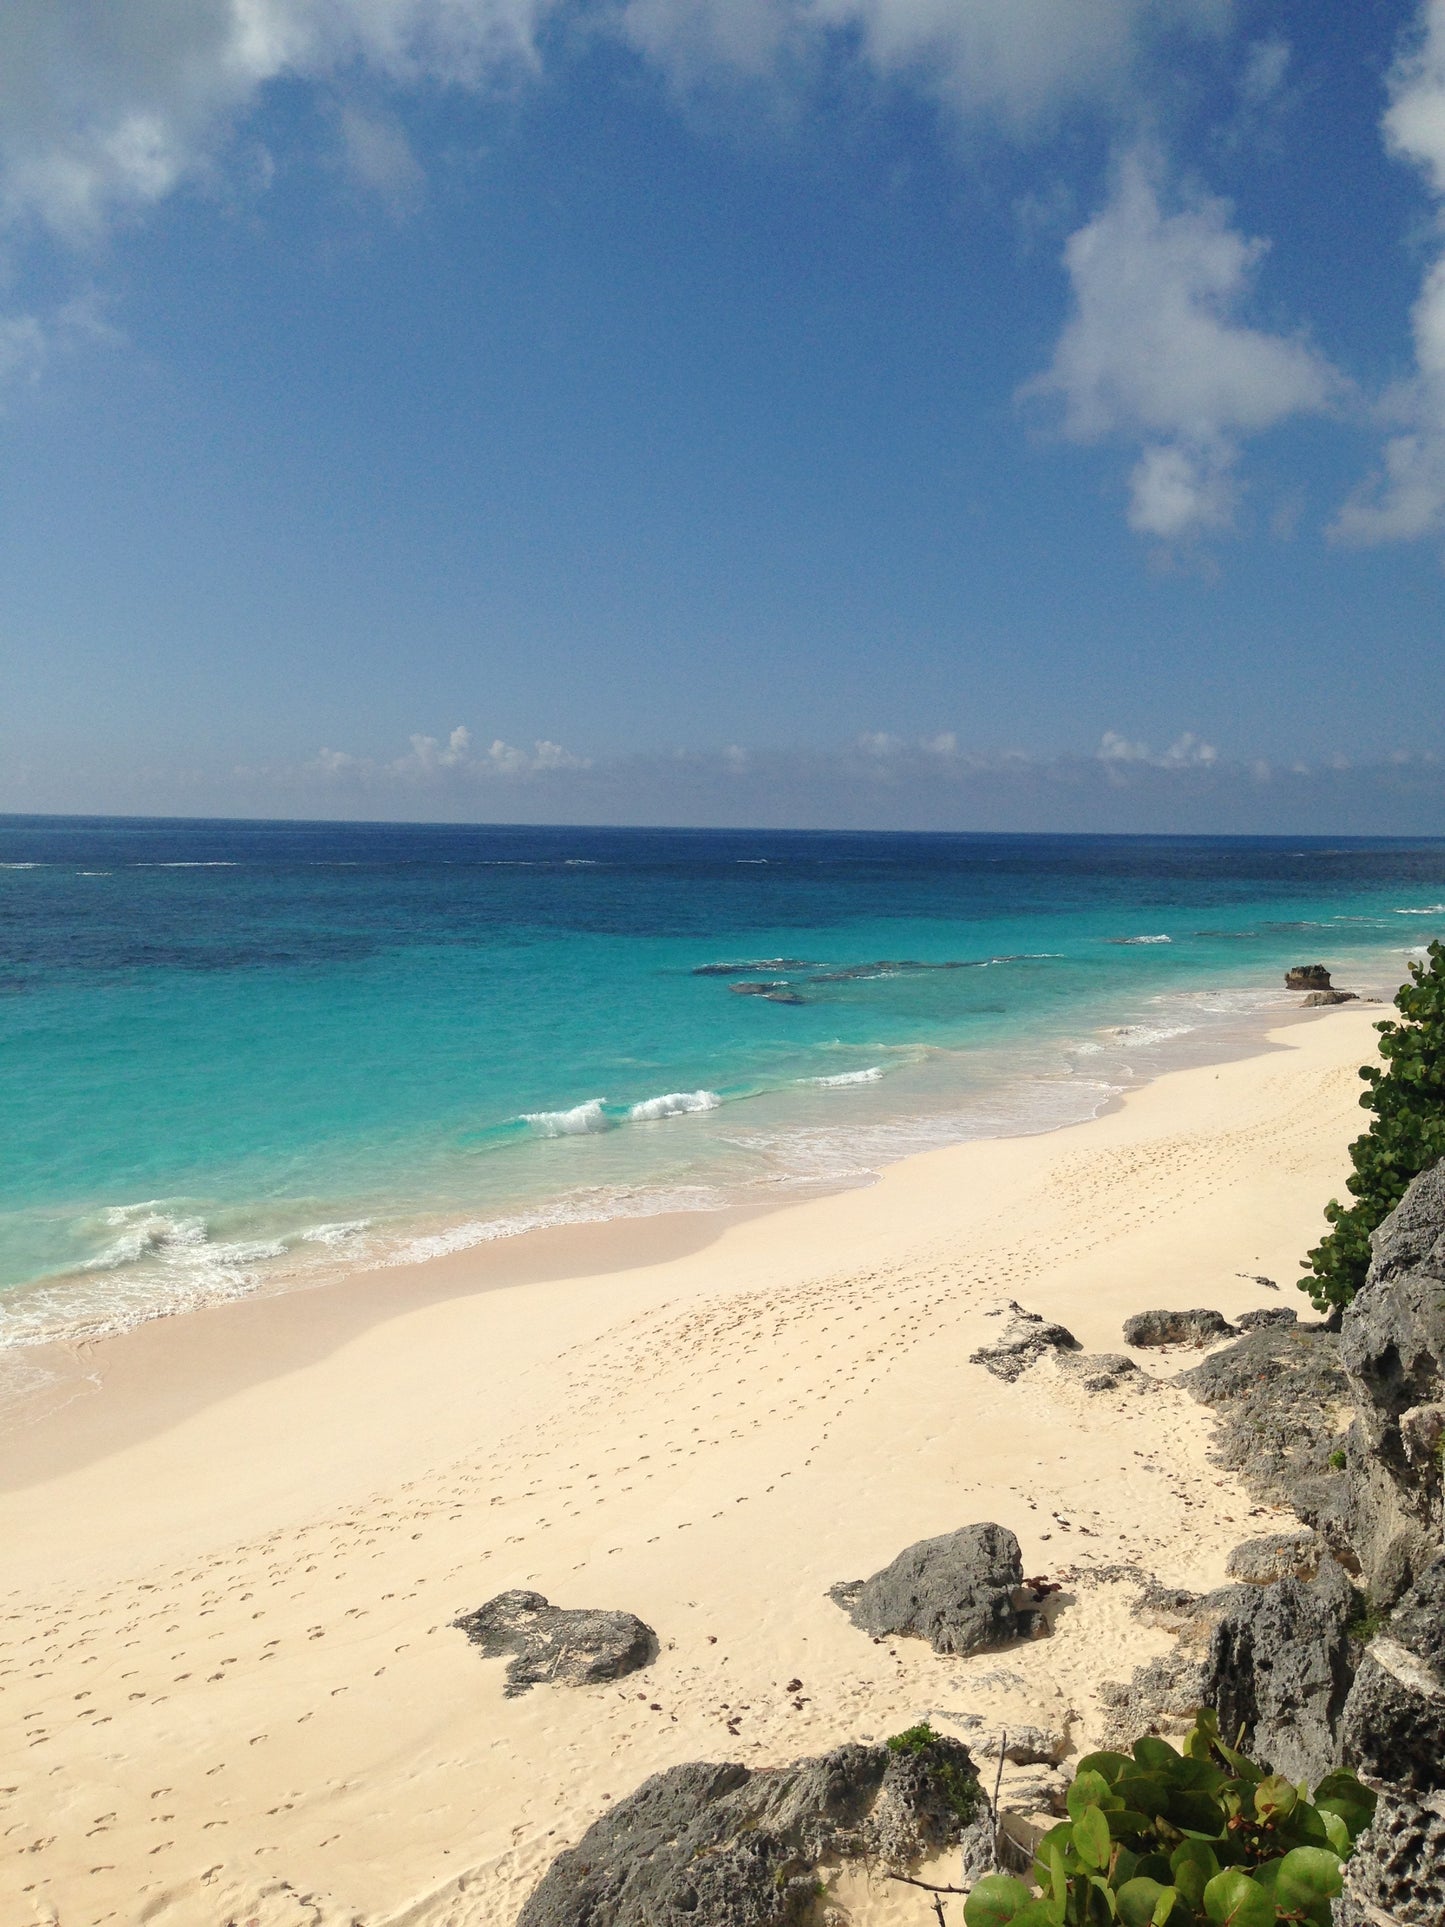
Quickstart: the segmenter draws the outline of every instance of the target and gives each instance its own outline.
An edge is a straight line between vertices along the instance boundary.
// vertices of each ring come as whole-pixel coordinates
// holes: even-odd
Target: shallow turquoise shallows
[[[1412,950],[1445,928],[1445,842],[917,836],[205,823],[0,818],[0,1343],[112,1327],[339,1264],[384,1264],[477,1243],[529,1226],[778,1196],[808,1185],[855,1181],[910,1148],[1082,1119],[1138,1077],[1214,1052],[1290,1004],[1281,977],[1289,963],[1326,961],[1342,983],[1388,995]]]

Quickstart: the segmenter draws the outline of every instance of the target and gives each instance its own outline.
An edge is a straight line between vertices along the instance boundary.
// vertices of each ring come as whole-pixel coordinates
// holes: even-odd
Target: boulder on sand
[[[1067,1328],[1043,1319],[1041,1315],[1027,1310],[1013,1300],[1006,1307],[1008,1321],[996,1345],[975,1349],[968,1362],[982,1365],[997,1377],[1011,1383],[1047,1353],[1081,1350],[1079,1342]]]
[[[1019,1541],[1011,1531],[993,1523],[979,1523],[912,1545],[867,1581],[839,1582],[828,1593],[861,1630],[876,1638],[898,1635],[926,1638],[936,1651],[962,1657],[1040,1631],[1040,1616],[1034,1609],[1041,1594],[1025,1584]]]
[[[1134,1347],[1144,1348],[1183,1345],[1201,1347],[1236,1335],[1236,1329],[1216,1311],[1205,1307],[1182,1311],[1150,1310],[1135,1315],[1124,1321],[1123,1332],[1125,1342]]]
[[[541,1683],[584,1685],[621,1678],[649,1664],[658,1652],[654,1631],[631,1612],[556,1608],[540,1593],[516,1589],[501,1593],[476,1610],[451,1622],[488,1657],[514,1654],[506,1673],[505,1696],[514,1697]]]
[[[688,1763],[654,1775],[590,1826],[576,1846],[559,1855],[521,1910],[516,1927],[800,1927],[816,1913],[820,1873],[849,1860],[867,1860],[901,1872],[962,1839],[987,1808],[968,1749],[956,1739],[908,1735],[920,1743],[897,1747],[851,1744],[789,1766],[752,1770],[740,1764]]]

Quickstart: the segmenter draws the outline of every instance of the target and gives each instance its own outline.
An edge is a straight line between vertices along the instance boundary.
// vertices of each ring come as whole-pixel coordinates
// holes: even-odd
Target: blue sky
[[[507,819],[1437,831],[1445,821],[1445,577],[1445,0],[1323,6],[1312,0],[254,0],[11,0],[0,27],[0,809]]]

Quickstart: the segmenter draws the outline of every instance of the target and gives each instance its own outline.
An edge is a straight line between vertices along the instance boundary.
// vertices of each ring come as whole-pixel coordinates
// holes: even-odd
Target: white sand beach
[[[1089,1351],[1120,1350],[1122,1318],[1147,1306],[1308,1307],[1291,1286],[1361,1127],[1356,1067],[1373,1054],[1379,1010],[1354,1006],[1288,1025],[1260,1055],[1166,1075],[1092,1122],[1051,1134],[933,1151],[887,1170],[876,1184],[744,1218],[581,1229],[521,1255],[474,1254],[158,1324],[96,1347],[57,1406],[6,1434],[0,1511],[0,1923],[180,1927],[506,1927],[554,1855],[651,1771],[691,1758],[778,1762],[927,1719],[962,1738],[1007,1721],[1067,1729],[1076,1752],[1099,1733],[1098,1689],[1168,1643],[1130,1616],[1128,1584],[1068,1584],[1069,1573],[1128,1561],[1188,1587],[1219,1583],[1231,1545],[1278,1522],[1211,1463],[1209,1415],[1169,1381],[1195,1354],[1138,1354],[1158,1386],[1089,1395],[1047,1360],[1010,1385],[968,1362],[1010,1299],[1069,1326]],[[872,1642],[824,1595],[832,1582],[871,1574],[912,1541],[987,1519],[1018,1533],[1028,1571],[1066,1580],[1051,1637],[960,1661],[917,1641]],[[626,1607],[657,1630],[654,1665],[615,1684],[503,1696],[504,1661],[484,1659],[449,1622],[507,1587],[533,1587],[561,1606]],[[922,1898],[852,1877],[841,1896],[859,1922],[926,1920]]]

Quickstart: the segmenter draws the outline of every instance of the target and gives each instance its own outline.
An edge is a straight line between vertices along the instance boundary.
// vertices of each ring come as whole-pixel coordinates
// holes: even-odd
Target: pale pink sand
[[[556,1852],[652,1770],[693,1757],[769,1762],[960,1713],[1097,1732],[1096,1687],[1165,1645],[1129,1617],[1127,1586],[1081,1589],[1051,1639],[965,1661],[943,1660],[915,1640],[872,1645],[823,1594],[833,1580],[868,1574],[914,1539],[991,1518],[1018,1532],[1029,1572],[1133,1560],[1182,1585],[1217,1584],[1234,1541],[1274,1523],[1209,1463],[1207,1416],[1181,1391],[1082,1395],[1045,1364],[1009,1387],[966,1361],[1000,1326],[986,1314],[1010,1297],[1070,1325],[1089,1349],[1119,1349],[1122,1317],[1151,1305],[1306,1305],[1289,1287],[1362,1124],[1355,1067],[1374,1052],[1373,1012],[1346,1008],[1277,1033],[1269,1054],[1166,1076],[1096,1121],[1052,1135],[939,1150],[891,1168],[876,1185],[701,1231],[612,1227],[508,1282],[480,1262],[347,1304],[344,1289],[160,1325],[88,1360],[101,1386],[7,1439],[13,1488],[0,1497],[0,1921],[210,1927],[502,1927]],[[626,1606],[656,1627],[664,1649],[653,1667],[616,1686],[502,1697],[503,1662],[484,1661],[447,1621],[515,1584],[567,1605]],[[859,1922],[926,1920],[901,1892],[849,1881],[842,1894]],[[1282,1281],[1277,1295],[1237,1275],[1257,1271]],[[622,1236],[647,1260],[617,1269]],[[1188,1359],[1145,1359],[1166,1378]],[[781,1684],[803,1679],[801,1712]]]

